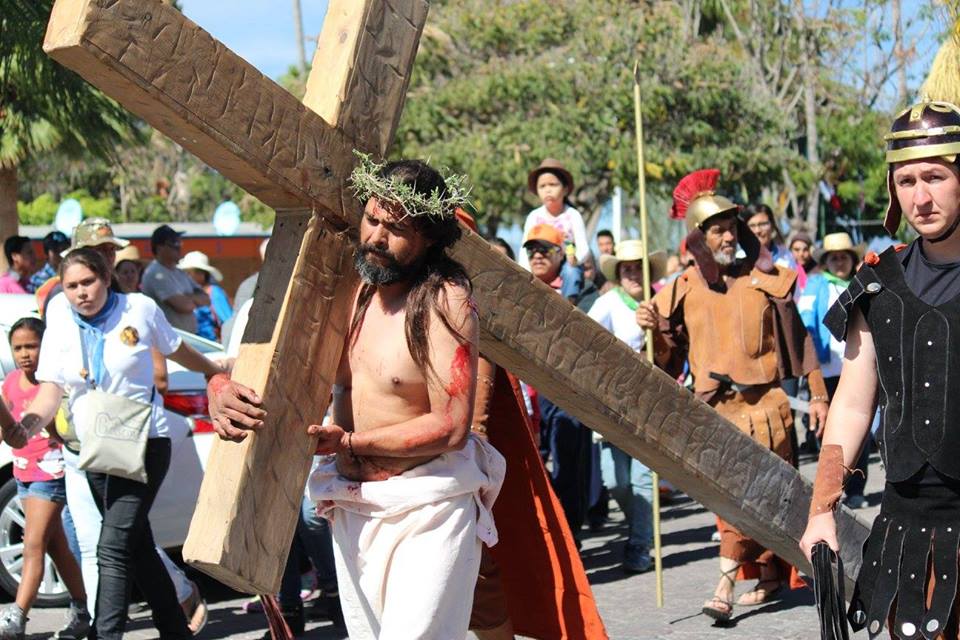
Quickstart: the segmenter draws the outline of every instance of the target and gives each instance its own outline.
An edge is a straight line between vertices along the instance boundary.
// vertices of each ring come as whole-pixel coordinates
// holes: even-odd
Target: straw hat
[[[863,259],[865,249],[864,244],[854,245],[849,234],[845,232],[839,232],[826,235],[823,239],[822,246],[815,251],[815,257],[817,261],[822,263],[830,252],[844,251],[850,252],[854,257],[854,262],[857,263]]]
[[[623,240],[617,246],[615,255],[600,255],[599,266],[601,272],[608,281],[617,282],[616,272],[618,263],[642,260],[643,252],[643,243],[639,240]],[[649,254],[650,270],[650,281],[655,282],[659,280],[665,275],[667,259],[666,251],[661,250]]]
[[[140,253],[138,249],[135,245],[129,245],[116,252],[115,262],[115,266],[124,261],[130,261],[138,263],[142,261]]]
[[[558,160],[551,158],[547,158],[542,161],[540,165],[528,174],[528,188],[531,193],[537,196],[537,181],[540,175],[546,172],[552,173],[558,176],[570,194],[574,188],[574,183],[572,175]]]
[[[198,251],[192,251],[185,254],[178,264],[178,268],[182,270],[196,269],[208,272],[213,277],[215,281],[220,282],[223,278],[222,273],[216,268],[210,265],[208,256],[202,252]]]

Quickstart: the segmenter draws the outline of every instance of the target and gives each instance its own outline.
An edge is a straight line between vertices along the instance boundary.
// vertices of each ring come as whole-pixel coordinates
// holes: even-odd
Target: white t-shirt
[[[168,355],[180,347],[181,338],[173,329],[156,303],[144,294],[118,294],[118,304],[106,321],[103,359],[105,372],[101,387],[103,391],[147,403],[153,402],[154,410],[149,437],[169,437],[160,394],[154,392],[153,364],[150,349],[157,348],[163,355]],[[79,439],[83,440],[84,428],[87,423],[85,396],[89,387],[82,376],[83,358],[79,328],[74,321],[69,303],[64,294],[51,300],[46,316],[47,328],[43,336],[37,379],[58,384],[65,389]]]
[[[645,338],[645,333],[636,322],[636,311],[631,310],[615,289],[600,296],[594,303],[588,313],[589,316],[615,335],[619,339],[629,345],[634,351],[639,352],[644,348]]]
[[[527,241],[529,234],[534,227],[541,224],[549,224],[562,232],[566,243],[571,243],[575,245],[575,253],[578,263],[582,263],[589,252],[589,244],[587,239],[585,227],[581,213],[575,208],[568,206],[558,215],[554,216],[549,213],[544,205],[529,212],[525,221],[518,261],[524,269],[529,270],[529,261],[522,245]]]

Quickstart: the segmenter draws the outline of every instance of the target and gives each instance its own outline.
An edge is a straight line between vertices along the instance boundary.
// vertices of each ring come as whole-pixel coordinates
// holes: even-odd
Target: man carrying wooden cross
[[[823,425],[827,415],[827,395],[811,339],[805,329],[792,298],[797,272],[775,265],[769,252],[738,217],[738,205],[715,193],[719,170],[701,170],[682,178],[675,191],[671,216],[686,220],[688,232],[685,244],[697,263],[637,310],[640,325],[656,327],[655,352],[658,365],[672,371],[687,358],[694,378],[696,394],[757,442],[788,461],[792,458],[791,438],[792,416],[787,397],[779,385],[782,378],[809,375],[811,420]],[[722,622],[732,616],[734,584],[742,566],[744,577],[760,577],[755,588],[739,597],[738,605],[757,605],[769,600],[788,578],[786,567],[771,552],[724,520],[719,520],[721,576],[713,597],[704,604],[703,613]],[[736,258],[738,244],[747,254],[743,261]]]
[[[354,263],[361,280],[333,391],[333,424],[308,426],[307,432],[319,436],[319,451],[333,456],[315,471],[309,482],[311,496],[331,521],[344,618],[351,638],[465,637],[483,542],[491,546],[498,541],[491,510],[504,478],[505,460],[488,444],[470,434],[477,376],[478,322],[465,272],[443,252],[461,236],[454,208],[464,201],[458,178],[444,178],[420,161],[398,161],[380,167],[365,158],[351,176],[357,198],[366,201]],[[247,429],[261,427],[264,414],[253,391],[223,378],[211,383],[215,388],[210,412],[221,438],[243,440]]]

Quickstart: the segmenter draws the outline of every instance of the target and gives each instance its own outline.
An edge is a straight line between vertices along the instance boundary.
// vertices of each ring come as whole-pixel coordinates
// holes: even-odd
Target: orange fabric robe
[[[507,460],[506,478],[493,510],[500,541],[490,551],[498,566],[510,616],[517,634],[545,640],[604,640],[608,637],[599,613],[577,549],[560,504],[552,489],[536,445],[517,379],[498,366],[486,423],[489,441]]]

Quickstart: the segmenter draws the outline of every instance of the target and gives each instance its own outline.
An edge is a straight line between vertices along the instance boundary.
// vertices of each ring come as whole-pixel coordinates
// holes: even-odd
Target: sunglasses
[[[550,258],[554,256],[561,251],[560,247],[553,245],[537,244],[533,244],[525,248],[528,258],[532,258],[535,254],[539,253],[544,256]]]

